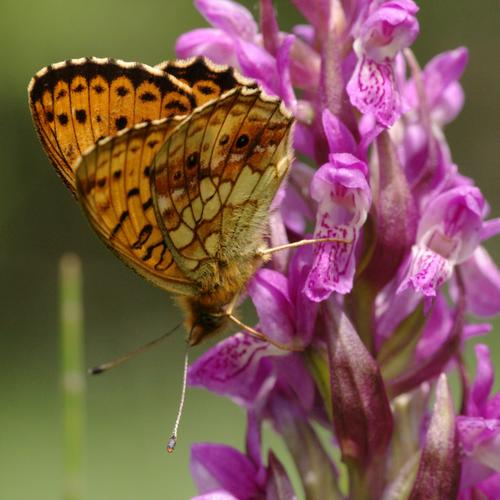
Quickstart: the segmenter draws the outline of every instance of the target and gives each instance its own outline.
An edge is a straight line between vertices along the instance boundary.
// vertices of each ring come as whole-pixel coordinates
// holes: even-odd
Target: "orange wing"
[[[115,135],[119,131],[139,123],[171,116],[189,114],[196,105],[189,87],[159,69],[136,63],[128,63],[111,59],[82,58],[51,65],[41,70],[31,81],[28,89],[31,112],[43,146],[51,161],[71,191],[75,194],[75,165],[80,155],[102,138]]]
[[[78,160],[75,166],[78,197],[92,225],[104,242],[127,264],[148,280],[165,289],[178,293],[192,295],[196,293],[196,288],[177,267],[166,245],[164,236],[158,226],[155,214],[150,186],[150,175],[153,159],[177,121],[173,118],[154,122],[138,124],[135,128],[122,131],[115,136],[101,141]]]

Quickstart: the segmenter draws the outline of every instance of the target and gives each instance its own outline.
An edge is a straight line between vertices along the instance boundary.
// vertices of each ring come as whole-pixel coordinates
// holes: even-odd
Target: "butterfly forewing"
[[[166,289],[180,293],[193,294],[194,290],[190,282],[178,268],[173,260],[155,216],[149,179],[153,158],[176,123],[176,119],[167,119],[160,122],[146,123],[99,142],[96,146],[85,154],[77,164],[77,184],[78,196],[93,226],[104,241],[109,246],[129,265],[149,280]]]
[[[155,120],[165,117],[189,114],[196,105],[189,88],[160,69],[137,63],[127,63],[110,59],[86,58],[59,63],[43,69],[32,80],[29,87],[29,95],[32,114],[43,145],[50,159],[71,190],[75,193],[74,176],[74,165],[82,153],[100,139],[114,135],[119,131],[145,121]]]
[[[244,77],[235,71],[233,67],[217,65],[204,58],[194,58],[184,61],[167,61],[155,66],[159,69],[167,73],[191,88],[197,107],[218,98],[223,94],[232,89],[237,87],[244,86],[248,88],[257,88],[256,82]]]
[[[282,107],[279,100],[266,97],[257,89],[237,88],[217,100],[202,107],[183,120],[170,135],[154,160],[153,197],[159,222],[166,235],[175,260],[179,266],[194,282],[207,275],[207,267],[214,261],[229,261],[235,257],[254,256],[258,245],[262,243],[262,235],[270,204],[290,164],[288,141],[292,118]]]

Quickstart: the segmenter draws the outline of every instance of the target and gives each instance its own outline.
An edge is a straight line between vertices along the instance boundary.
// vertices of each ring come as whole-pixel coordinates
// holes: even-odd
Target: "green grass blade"
[[[61,257],[59,271],[60,301],[60,320],[61,368],[63,411],[63,457],[64,477],[63,496],[64,500],[83,500],[85,496],[84,463],[85,417],[85,378],[83,326],[82,287],[81,265],[78,256],[71,254],[66,254]]]

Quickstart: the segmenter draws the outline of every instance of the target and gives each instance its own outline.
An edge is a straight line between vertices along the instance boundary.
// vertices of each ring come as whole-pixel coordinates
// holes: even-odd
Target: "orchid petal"
[[[500,271],[487,252],[483,247],[478,247],[472,255],[464,262],[460,266],[460,270],[465,287],[467,304],[468,311],[479,316],[492,316],[500,313]]]
[[[185,59],[195,56],[205,56],[209,58],[214,62],[218,64],[228,64],[234,66],[237,64],[234,47],[234,41],[223,32],[219,30],[210,28],[202,28],[193,30],[180,36],[177,40],[175,50],[178,57]]]
[[[268,53],[265,49],[253,43],[238,38],[235,42],[238,61],[242,71],[245,75],[258,81],[263,86],[264,90],[270,94],[279,95],[279,80],[277,71],[275,58]]]
[[[330,153],[349,153],[353,155],[357,155],[357,145],[352,134],[346,126],[335,116],[327,109],[323,110],[322,121],[323,127],[328,143]]]
[[[395,79],[392,64],[388,62],[377,63],[363,55],[358,62],[352,76],[347,85],[347,92],[352,104],[355,106],[364,114],[370,113],[374,115],[379,123],[385,127],[389,127],[394,123],[401,113],[401,102],[399,94],[395,86]]]
[[[438,290],[444,282],[448,280],[452,273],[453,265],[445,258],[429,249],[414,246],[412,250],[412,263],[407,277],[401,284],[397,293],[400,293],[411,286],[416,291],[428,297],[435,297]]]
[[[493,387],[494,377],[493,366],[491,360],[489,349],[486,345],[482,344],[475,345],[475,353],[477,361],[476,375],[473,383],[470,389],[467,407],[467,415],[473,417],[477,416],[490,417],[487,413],[487,404],[489,396]]]
[[[262,389],[264,380],[269,373],[261,365],[260,361],[267,356],[282,354],[284,352],[267,343],[242,333],[238,333],[220,342],[194,362],[191,366],[188,373],[188,384],[192,386],[203,387],[216,393],[230,397],[236,402],[244,406],[251,405]]]
[[[192,446],[190,463],[192,475],[200,493],[206,493],[218,489],[222,489],[233,495],[237,498],[250,498],[258,495],[259,489],[254,480],[256,469],[254,464],[242,453],[229,446],[212,444],[197,443]],[[238,471],[237,475],[234,471]]]
[[[273,340],[285,344],[292,343],[295,331],[294,325],[295,321],[295,317],[288,290],[288,282],[286,277],[279,272],[269,269],[261,269],[255,275],[248,285],[248,292],[251,297],[258,312],[261,327],[267,336]]]
[[[239,4],[230,0],[195,0],[195,4],[200,13],[215,27],[233,37],[240,37],[246,40],[251,41],[255,39],[258,31],[258,27],[252,15],[246,8]]]

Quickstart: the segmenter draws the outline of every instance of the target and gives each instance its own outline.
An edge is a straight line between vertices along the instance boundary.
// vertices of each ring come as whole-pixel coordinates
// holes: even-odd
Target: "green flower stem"
[[[73,254],[66,254],[61,257],[59,269],[60,304],[61,377],[62,381],[63,413],[63,451],[64,483],[63,499],[68,500],[83,500],[85,496],[84,487],[85,396],[85,384],[83,330],[82,286],[81,267],[79,258]]]

